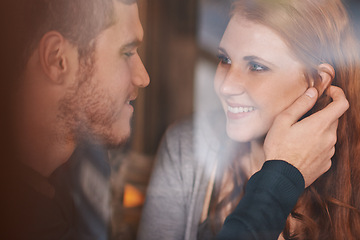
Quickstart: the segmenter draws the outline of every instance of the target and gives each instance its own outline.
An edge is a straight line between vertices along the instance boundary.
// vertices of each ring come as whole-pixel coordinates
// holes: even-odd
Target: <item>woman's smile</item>
[[[274,32],[266,26],[249,21],[235,14],[231,20],[225,32],[219,47],[219,63],[214,82],[215,90],[220,99],[225,113],[227,117],[227,133],[233,140],[241,142],[248,142],[262,138],[266,135],[276,116],[290,105],[300,96],[305,92],[309,85],[303,74],[303,67],[293,56],[284,41]]]

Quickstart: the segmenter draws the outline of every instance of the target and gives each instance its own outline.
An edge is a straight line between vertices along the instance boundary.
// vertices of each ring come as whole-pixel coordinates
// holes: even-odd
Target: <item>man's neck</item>
[[[45,142],[38,139],[33,139],[33,141],[29,141],[26,147],[23,145],[20,155],[20,161],[43,176],[48,177],[59,167],[63,164],[68,161],[75,149],[75,143],[70,141],[61,143],[52,141]]]

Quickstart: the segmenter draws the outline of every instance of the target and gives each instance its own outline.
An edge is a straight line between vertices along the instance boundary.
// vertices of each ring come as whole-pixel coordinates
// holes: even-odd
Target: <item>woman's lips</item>
[[[228,104],[227,109],[227,117],[231,119],[240,119],[250,115],[251,114],[256,110],[256,108],[251,106],[229,106]]]
[[[234,107],[228,106],[228,108],[227,108],[229,112],[236,114],[239,113],[245,113],[254,111],[256,109],[253,107]]]

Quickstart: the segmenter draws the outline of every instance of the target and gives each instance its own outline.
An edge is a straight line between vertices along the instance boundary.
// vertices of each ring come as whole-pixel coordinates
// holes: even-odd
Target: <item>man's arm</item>
[[[261,170],[253,175],[248,182],[246,187],[246,191],[244,196],[236,208],[227,218],[217,238],[223,240],[237,239],[246,240],[254,239],[263,240],[277,239],[284,228],[287,217],[295,205],[299,197],[302,193],[304,189],[304,180],[301,174],[296,168],[284,161],[275,160],[265,162]]]
[[[330,86],[328,93],[333,100],[326,108],[298,122],[299,118],[313,107],[317,98],[317,91],[313,88],[308,89],[297,101],[277,117],[265,140],[264,146],[266,161],[260,171],[252,176],[247,184],[244,196],[232,214],[228,216],[221,231],[217,236],[218,240],[241,239],[259,239],[263,240],[272,239],[277,239],[284,227],[287,218],[305,188],[311,184],[331,167],[331,158],[334,153],[334,146],[336,142],[336,134],[338,119],[348,109],[349,105],[342,90],[338,87]],[[284,161],[270,159],[284,159]]]

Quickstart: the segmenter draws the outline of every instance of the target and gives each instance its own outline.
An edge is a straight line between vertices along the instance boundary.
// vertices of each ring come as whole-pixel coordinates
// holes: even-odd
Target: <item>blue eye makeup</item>
[[[218,54],[217,57],[219,60],[221,64],[225,64],[228,65],[232,63],[230,58],[223,54]]]

